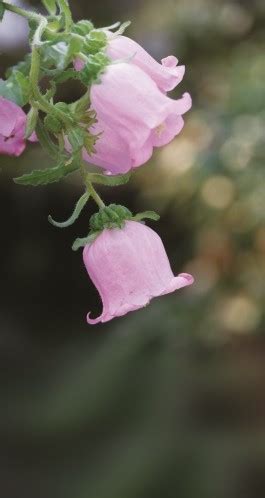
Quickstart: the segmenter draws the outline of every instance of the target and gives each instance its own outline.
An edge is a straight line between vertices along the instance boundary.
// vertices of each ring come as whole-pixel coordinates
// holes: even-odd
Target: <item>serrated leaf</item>
[[[68,227],[74,223],[78,218],[81,212],[89,199],[90,195],[88,192],[85,192],[78,201],[72,214],[65,222],[57,222],[50,216],[48,217],[48,221],[53,225],[59,228],[64,228]]]
[[[55,0],[42,0],[42,2],[44,5],[46,9],[51,15],[55,15],[57,11],[57,7],[56,2]]]
[[[104,175],[96,173],[91,173],[88,175],[89,179],[92,183],[100,184],[112,187],[126,184],[130,180],[131,174],[129,171],[127,174],[121,175]]]
[[[140,221],[144,219],[150,219],[156,221],[157,221],[161,218],[160,217],[158,214],[153,211],[144,211],[146,212],[139,213],[133,217],[133,220],[136,221]]]
[[[76,251],[80,248],[92,243],[97,237],[101,232],[99,231],[100,232],[95,232],[91,234],[86,237],[82,238],[77,238],[74,242],[72,246],[72,248],[75,252]]]
[[[57,165],[56,167],[42,170],[35,170],[30,173],[14,179],[14,182],[21,185],[25,185],[38,186],[56,182],[60,181],[61,179],[79,169],[79,165],[77,161],[73,161],[69,164],[65,163]]]

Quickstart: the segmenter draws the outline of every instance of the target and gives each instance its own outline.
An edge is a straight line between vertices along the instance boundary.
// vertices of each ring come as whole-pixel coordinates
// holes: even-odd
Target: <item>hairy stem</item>
[[[34,12],[31,12],[19,7],[15,5],[10,4],[3,1],[2,4],[4,6],[5,10],[15,13],[30,20],[34,20],[39,21],[44,18],[43,16]]]
[[[89,178],[89,175],[86,170],[86,167],[82,160],[81,161],[81,172],[86,189],[90,194],[93,199],[100,209],[105,207],[105,204],[99,195],[96,191],[92,183]]]

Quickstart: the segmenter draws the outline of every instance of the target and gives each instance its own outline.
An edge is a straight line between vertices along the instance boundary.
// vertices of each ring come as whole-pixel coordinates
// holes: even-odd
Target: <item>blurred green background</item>
[[[78,177],[47,188],[24,188],[13,184],[12,177],[49,162],[37,146],[32,146],[18,159],[0,157],[0,216],[1,220],[0,273],[1,286],[0,327],[1,401],[0,422],[1,498],[260,498],[265,495],[265,341],[264,332],[265,230],[264,134],[265,126],[265,0],[124,0],[93,2],[77,0],[71,2],[76,20],[90,17],[98,27],[131,18],[132,24],[127,33],[139,42],[158,59],[173,53],[186,65],[186,76],[174,96],[188,90],[193,96],[193,110],[187,114],[185,129],[171,144],[155,153],[149,164],[139,169],[128,186],[101,190],[107,202],[120,201],[136,212],[154,208],[161,213],[161,222],[150,224],[162,237],[175,273],[187,270],[197,278],[194,287],[153,301],[149,307],[102,326],[89,327],[84,318],[90,309],[95,317],[101,306],[97,293],[87,276],[79,253],[71,252],[72,239],[87,233],[88,218],[95,207],[91,204],[75,226],[64,231],[55,230],[46,220],[49,213],[57,219],[67,218],[81,190]],[[0,25],[1,74],[27,50],[24,21],[7,13],[6,24]],[[77,96],[78,88],[63,87],[61,97],[70,102]],[[31,3],[40,9],[40,2]]]

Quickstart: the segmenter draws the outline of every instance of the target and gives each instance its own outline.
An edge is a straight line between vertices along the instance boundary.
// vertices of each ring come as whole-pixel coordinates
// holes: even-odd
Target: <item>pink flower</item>
[[[83,258],[88,274],[98,290],[103,303],[103,312],[97,319],[91,319],[88,313],[87,320],[92,325],[100,322],[106,322],[116,317],[124,315],[129,312],[146,306],[152,298],[169,293],[193,283],[193,276],[183,273],[174,278],[161,238],[153,230],[141,223],[127,220],[123,229],[104,229],[94,242],[84,247]]]
[[[20,156],[23,152],[26,146],[25,134],[26,128],[26,121],[27,117],[22,108],[13,102],[6,99],[0,96],[0,154],[6,154],[12,156]],[[28,140],[33,143],[38,142],[37,134],[34,131]]]
[[[177,66],[179,60],[174,56],[169,56],[163,59],[160,64],[137,43],[133,40],[125,36],[116,36],[109,32],[107,32],[109,40],[107,48],[107,55],[113,60],[131,58],[131,62],[142,69],[147,74],[151,77],[161,91],[166,92],[173,90],[182,80],[185,72],[185,66]]]
[[[191,99],[189,94],[185,93],[181,99],[175,100],[169,98],[159,89],[155,81],[144,71],[132,63],[113,63],[108,66],[105,72],[101,77],[101,83],[91,85],[91,107],[96,111],[98,123],[91,128],[91,132],[95,134],[101,133],[95,147],[96,153],[90,156],[84,151],[84,159],[103,168],[112,174],[125,173],[131,169],[138,167],[148,161],[152,155],[154,147],[160,147],[170,142],[182,130],[184,123],[182,115],[191,108]]]
[[[26,145],[24,137],[25,131],[26,119],[26,115],[22,109],[16,104],[0,96],[0,154],[5,154],[13,156],[17,156],[21,155],[24,150]]]

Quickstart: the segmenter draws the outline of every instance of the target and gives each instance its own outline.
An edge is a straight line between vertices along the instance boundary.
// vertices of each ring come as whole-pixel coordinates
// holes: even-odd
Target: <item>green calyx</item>
[[[90,231],[87,237],[75,239],[72,249],[75,251],[84,246],[92,243],[100,234],[104,229],[122,229],[124,226],[126,221],[141,221],[144,219],[151,219],[155,221],[159,220],[159,215],[152,211],[148,211],[133,215],[129,209],[121,205],[111,204],[108,206],[101,207],[98,212],[91,216],[89,224],[90,228]]]
[[[89,55],[86,61],[84,66],[80,72],[79,70],[79,78],[83,84],[89,86],[95,83],[100,83],[100,77],[104,72],[106,68],[110,63],[111,61],[107,55],[103,52],[97,52],[99,53]]]
[[[104,230],[106,228],[122,228],[126,220],[132,219],[132,214],[130,210],[125,207],[121,205],[111,204],[100,209],[99,212],[95,213],[90,219],[89,225],[90,225],[91,232],[96,232]]]

